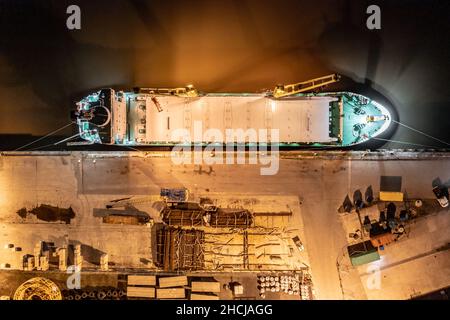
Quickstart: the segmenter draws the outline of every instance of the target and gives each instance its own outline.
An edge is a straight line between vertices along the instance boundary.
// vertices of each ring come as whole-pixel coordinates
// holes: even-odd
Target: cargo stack
[[[83,258],[81,254],[81,246],[80,244],[76,244],[74,248],[74,264],[76,268],[76,270],[81,271],[82,267]]]
[[[40,261],[40,270],[44,271],[48,271],[49,267],[49,262],[47,256],[43,255],[42,256],[41,255],[39,259]]]
[[[24,266],[24,270],[27,271],[33,271],[34,267],[34,260],[35,260],[34,256],[28,256],[26,262]]]
[[[156,296],[157,299],[184,299],[186,298],[185,294],[185,290],[184,286],[188,286],[188,281],[187,276],[176,276],[172,277],[159,277],[159,288],[157,289]]]
[[[101,271],[108,271],[108,261],[109,259],[108,254],[104,253],[106,254],[102,254],[100,258],[100,267]]]
[[[37,270],[41,270],[40,265],[40,261],[41,251],[42,245],[40,240],[35,246],[34,251],[34,268],[32,269],[36,268]]]
[[[57,252],[59,260],[58,263],[58,267],[60,271],[66,271],[67,269],[67,249],[65,248],[59,248]]]
[[[127,298],[142,298],[153,299],[155,298],[155,294],[156,276],[150,275],[128,275],[127,280]]]
[[[192,281],[191,286],[191,292],[190,299],[193,300],[219,300],[219,297],[215,294],[220,292],[220,282],[212,281]]]

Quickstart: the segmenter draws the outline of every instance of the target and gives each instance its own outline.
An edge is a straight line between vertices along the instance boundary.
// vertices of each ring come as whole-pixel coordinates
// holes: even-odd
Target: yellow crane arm
[[[332,83],[339,81],[340,77],[338,74],[332,74],[298,83],[285,85],[277,85],[273,91],[273,97],[278,98],[289,96],[308,91],[325,86]]]
[[[182,97],[197,97],[199,94],[197,90],[195,89],[193,85],[187,85],[186,87],[172,88],[135,88],[135,92],[138,93],[157,95],[172,95]]]

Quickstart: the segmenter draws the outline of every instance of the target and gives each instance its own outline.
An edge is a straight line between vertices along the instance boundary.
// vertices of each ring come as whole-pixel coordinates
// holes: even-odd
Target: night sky
[[[307,1],[229,0],[147,1],[130,0],[80,1],[73,0],[43,1],[0,0],[0,148],[15,134],[43,135],[68,123],[70,110],[77,99],[102,87],[127,88],[138,86],[182,86],[192,83],[203,92],[255,92],[272,88],[278,83],[292,83],[335,72],[345,76],[339,89],[368,91],[393,105],[401,122],[446,141],[450,141],[450,1],[330,1],[321,0]],[[399,126],[391,139],[439,147],[446,146]],[[81,6],[81,30],[70,31],[66,27],[66,9],[71,3]],[[381,8],[381,30],[367,30],[366,25],[366,7],[377,3]],[[410,146],[390,143],[383,147],[406,148]],[[69,128],[64,134],[71,135]]]

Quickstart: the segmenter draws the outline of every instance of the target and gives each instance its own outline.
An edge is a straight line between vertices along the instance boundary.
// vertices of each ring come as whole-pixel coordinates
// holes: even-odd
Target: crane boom
[[[277,85],[272,93],[273,97],[278,98],[289,96],[308,91],[325,86],[332,83],[339,81],[340,77],[338,74],[332,74],[298,83],[285,85]]]
[[[195,89],[193,85],[187,85],[186,87],[172,88],[158,88],[154,87],[144,88],[134,88],[134,92],[137,93],[156,95],[170,95],[182,97],[197,97],[199,94],[197,90]]]

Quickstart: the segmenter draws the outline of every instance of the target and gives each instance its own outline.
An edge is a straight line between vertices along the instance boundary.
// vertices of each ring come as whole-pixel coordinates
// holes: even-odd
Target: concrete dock
[[[152,253],[149,225],[105,225],[94,213],[95,209],[105,208],[106,202],[128,196],[141,196],[159,194],[160,188],[185,187],[195,196],[210,196],[230,202],[235,198],[256,199],[283,197],[297,200],[298,208],[290,208],[287,203],[285,210],[292,209],[295,224],[301,225],[301,236],[308,255],[304,260],[310,264],[317,299],[343,299],[342,289],[336,264],[340,252],[347,244],[347,235],[338,217],[338,210],[347,195],[351,198],[356,190],[363,191],[371,185],[375,196],[379,193],[380,175],[402,176],[402,189],[410,198],[433,199],[432,182],[438,179],[447,185],[450,181],[450,155],[446,153],[436,153],[398,152],[392,151],[388,153],[357,153],[313,152],[281,153],[278,174],[270,176],[260,175],[260,165],[241,164],[225,165],[177,165],[172,163],[169,153],[159,152],[101,153],[83,152],[61,153],[3,153],[0,158],[0,265],[9,264],[12,269],[21,267],[23,253],[31,251],[38,240],[50,241],[62,246],[67,241],[84,245],[88,253],[85,259],[94,265],[99,255],[105,252],[118,268],[150,269]],[[439,254],[444,256],[435,259],[436,270],[442,270],[438,276],[428,272],[422,275],[428,279],[423,286],[412,277],[403,278],[398,282],[390,277],[385,284],[386,291],[399,290],[403,295],[388,298],[404,298],[417,292],[423,293],[450,285],[448,250],[442,250]],[[43,204],[74,209],[75,216],[69,224],[21,218],[16,212],[22,208],[30,209]],[[386,257],[390,254],[401,255],[401,259],[392,258],[385,261],[403,260],[401,273],[406,273],[426,266],[416,258],[449,240],[448,232],[442,232],[435,244],[431,239],[424,248],[410,250],[407,244],[400,253],[386,252]],[[376,299],[384,296],[379,293],[368,293],[359,277],[349,285],[357,287],[355,297]],[[432,231],[449,227],[447,223],[428,222]],[[6,247],[9,243],[22,248],[22,252],[17,252]],[[448,209],[443,209],[437,214],[447,220]],[[148,207],[148,213],[157,219],[155,208]],[[277,209],[271,209],[281,211],[282,205],[277,204]],[[362,272],[362,279],[367,276]]]

